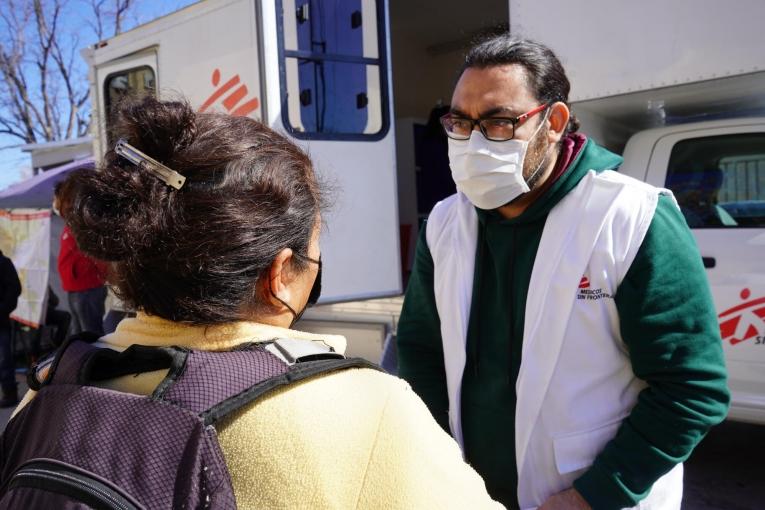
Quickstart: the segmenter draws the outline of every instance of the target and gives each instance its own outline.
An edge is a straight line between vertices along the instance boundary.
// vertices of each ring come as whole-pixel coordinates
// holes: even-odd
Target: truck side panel
[[[368,140],[344,139],[298,139],[285,129],[282,106],[295,101],[297,93],[282,97],[280,64],[284,59],[277,40],[282,37],[285,23],[279,24],[273,1],[235,0],[206,0],[111,39],[95,49],[90,57],[95,70],[95,88],[99,98],[96,154],[105,150],[108,93],[119,95],[114,89],[136,78],[128,72],[149,65],[155,72],[154,82],[161,98],[171,98],[182,95],[202,112],[219,112],[261,119],[305,148],[311,156],[318,174],[333,189],[322,237],[324,275],[322,303],[394,295],[401,292],[394,136],[392,130],[380,130],[380,136]],[[370,12],[374,15],[377,4],[374,0],[363,0],[360,18],[347,20],[357,29],[365,28],[364,57],[378,49],[368,47],[376,37],[378,25],[367,35]],[[391,118],[390,102],[370,86],[365,100],[384,109],[386,118]],[[290,1],[285,11],[293,18],[296,14],[295,1]],[[379,115],[370,115],[368,124],[382,125]],[[372,68],[367,75],[380,80],[380,72]],[[387,15],[379,26],[386,32]],[[353,113],[365,106],[356,106],[354,93]],[[115,78],[115,85],[109,89],[109,77]],[[334,90],[327,90],[322,98],[331,96]],[[387,59],[380,65],[387,70]],[[390,88],[386,71],[385,85]],[[320,14],[317,10],[310,19]]]
[[[760,0],[741,0],[734,2],[722,2],[714,0],[647,0],[640,2],[621,0],[594,0],[586,2],[555,0],[544,2],[510,0],[510,28],[513,33],[536,40],[551,47],[561,59],[572,84],[571,101],[579,101],[765,70],[762,49],[765,45],[765,33],[762,29],[762,21],[765,17],[765,3]]]

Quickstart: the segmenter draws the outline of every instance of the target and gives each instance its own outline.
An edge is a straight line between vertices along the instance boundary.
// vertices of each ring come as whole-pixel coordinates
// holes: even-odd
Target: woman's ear
[[[553,144],[558,142],[562,137],[568,123],[570,116],[570,111],[566,104],[562,102],[555,102],[550,107],[550,114],[549,119],[550,127],[548,133],[548,140]]]
[[[278,253],[272,262],[267,272],[267,278],[264,283],[265,287],[264,292],[269,302],[278,307],[284,306],[275,296],[285,302],[289,302],[291,297],[289,286],[293,278],[290,268],[290,263],[293,256],[293,251],[289,248],[285,248]]]

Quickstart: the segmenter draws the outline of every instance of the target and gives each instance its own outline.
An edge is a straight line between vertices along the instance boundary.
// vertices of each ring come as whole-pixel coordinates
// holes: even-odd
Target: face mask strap
[[[548,108],[544,115],[543,114],[542,120],[536,129],[533,135],[530,137],[529,142],[535,138],[538,134],[541,128],[549,118],[548,116],[551,110],[550,106],[546,107]]]
[[[533,183],[534,178],[537,176],[538,172],[542,169],[544,164],[547,159],[547,154],[543,159],[528,179],[524,177],[524,181],[529,188],[531,188],[529,183]],[[535,132],[530,139],[529,142],[535,138],[538,134],[542,126],[548,119],[548,114],[550,110],[548,108],[548,112],[546,112],[540,124],[537,128]]]
[[[309,295],[307,306],[313,306],[317,303],[321,293],[321,287],[322,265],[321,256],[318,260],[298,253],[295,253],[294,255],[304,260],[315,264],[318,266],[318,270],[317,275]]]
[[[295,252],[293,255],[306,261],[316,264],[321,267],[322,263],[320,257],[318,260],[307,256],[308,255],[304,255]]]
[[[294,253],[294,256],[318,265],[319,269],[308,299],[306,305],[300,313],[298,313],[287,303],[276,295],[273,291],[269,283],[269,291],[273,297],[286,307],[294,317],[290,325],[290,329],[296,322],[298,322],[309,306],[313,306],[318,300],[321,289],[321,276],[322,262],[320,257],[318,260],[298,253]],[[318,283],[318,291],[316,291],[317,285]]]
[[[269,290],[272,296],[288,309],[293,316],[293,319],[290,325],[290,328],[299,320],[302,315],[304,311],[299,314],[295,312],[295,310],[287,303],[276,295],[273,291],[269,284]]]

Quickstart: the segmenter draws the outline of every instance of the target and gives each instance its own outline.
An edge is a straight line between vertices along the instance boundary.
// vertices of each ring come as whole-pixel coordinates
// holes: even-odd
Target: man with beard
[[[682,498],[682,463],[711,427],[725,417],[729,400],[719,329],[700,255],[672,194],[614,172],[623,160],[580,133],[567,105],[570,84],[558,59],[547,47],[503,34],[484,41],[469,51],[448,112],[441,120],[449,140],[450,167],[459,192],[435,206],[422,233],[398,329],[399,370],[462,447],[466,458],[484,478],[491,495],[510,508],[621,508],[628,507],[678,509]]]

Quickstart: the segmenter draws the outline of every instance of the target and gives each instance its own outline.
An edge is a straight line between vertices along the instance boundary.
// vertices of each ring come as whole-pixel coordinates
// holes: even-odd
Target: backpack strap
[[[325,343],[281,338],[269,341],[239,345],[235,350],[222,352],[194,351],[187,353],[183,369],[173,374],[172,370],[152,395],[152,399],[165,401],[187,409],[199,415],[206,425],[211,425],[245,405],[257,399],[273,389],[323,373],[353,367],[378,368],[365,360],[357,359],[348,360]]]
[[[91,345],[99,337],[87,335],[68,339],[47,363],[30,374],[39,374],[47,365],[48,371],[44,378],[30,376],[30,388],[37,390],[48,384],[66,384],[91,385],[96,382],[126,375],[168,369],[168,373],[150,396],[151,400],[167,402],[179,406],[200,416],[206,426],[214,424],[225,417],[277,388],[323,374],[350,368],[382,369],[362,358],[347,359],[324,342],[280,338],[265,342],[243,344],[233,350],[220,352],[194,351],[177,347],[153,347],[134,345],[121,352]]]
[[[291,365],[287,372],[262,381],[253,385],[245,390],[214,405],[200,414],[205,425],[213,425],[230,414],[259,399],[275,389],[313,377],[350,368],[367,368],[382,371],[380,367],[362,358],[333,358],[331,359],[316,359]]]
[[[86,359],[99,349],[90,345],[99,339],[98,335],[89,332],[85,332],[70,337],[51,355],[37,362],[27,374],[27,383],[30,389],[38,391],[44,386],[52,383],[61,384],[73,384],[77,382],[80,368]]]
[[[87,333],[71,337],[52,355],[38,363],[27,375],[29,387],[36,391],[47,385],[67,384],[92,385],[97,382],[131,374],[136,374],[164,369],[170,369],[164,382],[175,379],[183,371],[189,350],[177,347],[149,347],[135,344],[121,352],[106,347],[96,347],[91,344],[100,338],[95,334]]]
[[[122,352],[107,348],[98,349],[95,353],[84,361],[81,367],[77,382],[84,385],[132,374],[137,374],[165,369],[169,369],[165,380],[174,380],[183,372],[190,350],[178,347],[153,347],[133,344]]]

